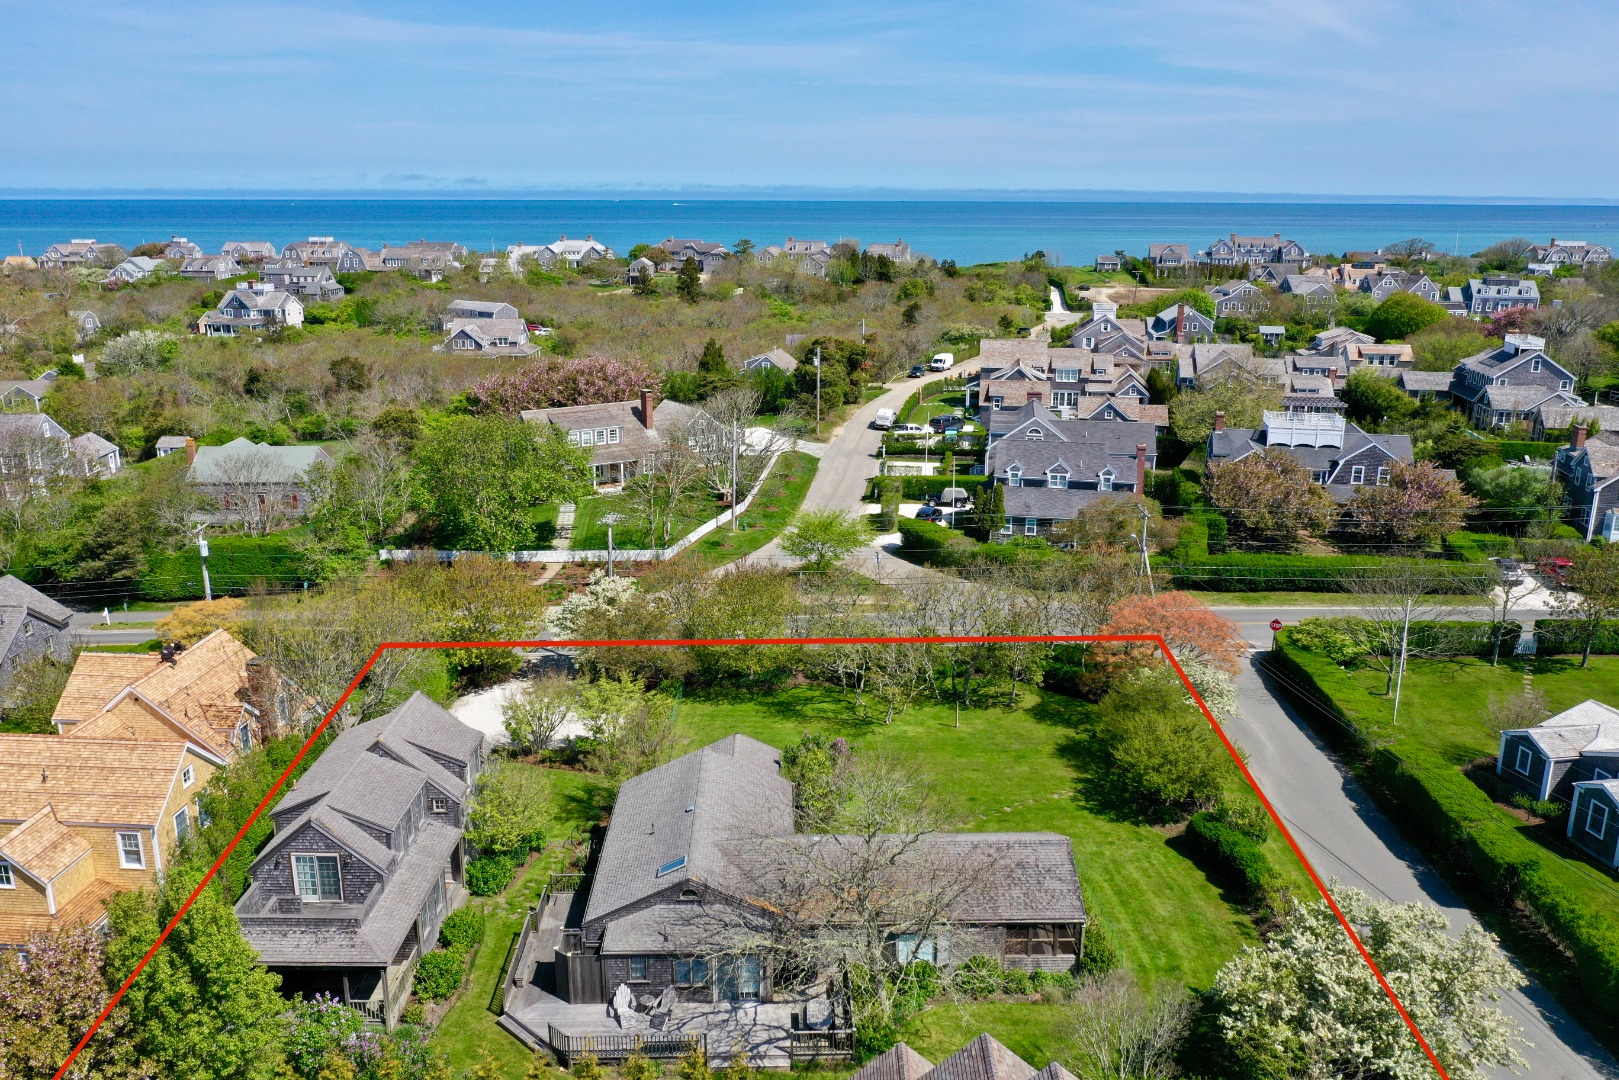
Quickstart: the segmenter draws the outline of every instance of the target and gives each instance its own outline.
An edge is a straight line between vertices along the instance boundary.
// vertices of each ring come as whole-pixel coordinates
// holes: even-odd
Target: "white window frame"
[[[1570,380],[1559,380],[1559,391],[1568,391],[1572,389],[1572,384]]]
[[[1059,469],[1048,470],[1047,476],[1048,480],[1048,486],[1057,489],[1067,489],[1069,485],[1070,473],[1065,469]]]
[[[1541,359],[1537,357],[1532,359],[1530,368],[1531,372],[1540,372],[1542,369],[1542,363]]]
[[[1365,466],[1361,465],[1352,465],[1351,469],[1350,484],[1363,484],[1365,479]]]
[[[175,830],[177,842],[183,839],[190,832],[191,823],[189,808],[183,807],[173,815],[172,823]]]
[[[1587,801],[1585,831],[1600,840],[1605,838],[1606,829],[1609,817],[1608,808],[1605,804],[1593,799]]]
[[[449,811],[449,799],[442,797],[430,797],[428,801],[429,803],[429,812],[432,814],[447,814]]]
[[[290,863],[295,893],[306,903],[333,903],[342,901],[342,877],[341,860],[336,852],[310,852],[291,855]],[[323,882],[320,871],[322,859],[330,859],[337,870],[337,888],[335,896],[326,896],[323,890]],[[298,867],[301,860],[313,865],[315,886],[315,891],[313,895],[305,893],[299,878]]]
[[[0,889],[15,889],[15,876],[11,862],[0,860]]]
[[[182,770],[180,779],[183,787],[189,789],[193,784],[195,777],[193,766],[187,765]]]
[[[1026,430],[1025,435],[1026,439],[1032,441],[1043,441],[1044,437],[1044,433],[1042,428],[1034,427]]]
[[[1385,485],[1389,482],[1390,476],[1390,469],[1384,465],[1377,468],[1376,481],[1377,485]]]
[[[1038,519],[1033,517],[1027,517],[1024,523],[1024,535],[1029,536],[1034,536],[1038,535]]]
[[[1534,760],[1534,756],[1529,747],[1520,744],[1516,748],[1516,752],[1514,760],[1514,771],[1526,777],[1530,776]]]
[[[1015,464],[1008,467],[1007,472],[1007,482],[1009,487],[1022,487],[1022,470],[1020,465]]]
[[[617,427],[608,429],[608,445],[614,445],[619,444],[621,440],[621,429]]]
[[[1114,491],[1113,485],[1117,476],[1111,469],[1105,468],[1098,474],[1098,491]]]
[[[121,831],[116,834],[119,849],[120,867],[124,869],[146,869],[143,841],[141,832],[136,831]],[[127,838],[134,838],[133,852],[125,842]],[[132,854],[135,861],[129,861]]]

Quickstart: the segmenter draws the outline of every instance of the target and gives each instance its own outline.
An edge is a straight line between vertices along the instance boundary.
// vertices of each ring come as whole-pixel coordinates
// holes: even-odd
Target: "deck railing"
[[[368,1022],[386,1026],[385,999],[373,999],[361,1001],[353,1000],[344,1003],[349,1007],[360,1013]]]
[[[654,1059],[678,1059],[695,1049],[707,1056],[707,1035],[700,1033],[680,1033],[568,1034],[561,1031],[553,1024],[548,1024],[547,1041],[564,1068],[570,1067],[578,1054],[591,1053],[602,1063],[619,1062],[637,1052]]]
[[[789,1055],[792,1062],[851,1060],[853,1054],[854,1030],[796,1030],[790,1034]]]

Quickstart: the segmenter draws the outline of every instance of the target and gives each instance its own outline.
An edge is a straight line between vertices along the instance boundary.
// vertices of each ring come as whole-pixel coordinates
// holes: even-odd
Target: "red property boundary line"
[[[53,1076],[53,1080],[61,1080],[73,1063],[259,817],[378,660],[387,650],[492,648],[663,647],[775,645],[924,644],[1050,644],[1104,642],[1136,642],[1156,645],[1170,664],[1306,872],[1440,1077],[1451,1078],[1280,816],[1251,773],[1231,739],[1197,691],[1161,635],[1137,635],[1021,635],[700,639],[574,640],[454,642],[387,642],[378,646],[172,918]]]

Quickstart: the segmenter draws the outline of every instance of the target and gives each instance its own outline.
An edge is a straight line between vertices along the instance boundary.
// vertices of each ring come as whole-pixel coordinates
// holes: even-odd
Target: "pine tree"
[[[713,1080],[713,1074],[707,1063],[706,1055],[700,1044],[694,1042],[680,1060],[676,1068],[676,1080]]]
[[[692,303],[696,303],[700,297],[701,275],[701,268],[695,258],[687,258],[683,263],[677,275],[676,289],[678,294],[684,299]]]
[[[586,1051],[577,1056],[572,1063],[571,1074],[577,1080],[605,1080],[606,1075],[596,1055],[592,1052]]]

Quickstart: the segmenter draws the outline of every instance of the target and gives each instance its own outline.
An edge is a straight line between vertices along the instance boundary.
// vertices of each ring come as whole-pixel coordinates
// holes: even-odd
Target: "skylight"
[[[660,866],[656,873],[656,877],[661,878],[679,870],[685,867],[687,861],[685,856],[681,856]]]

